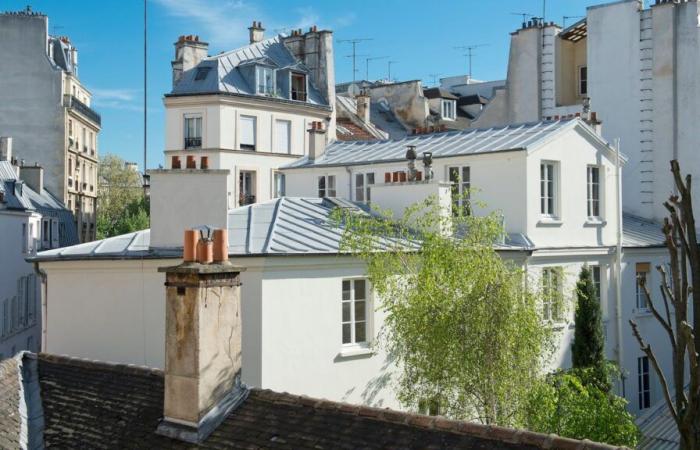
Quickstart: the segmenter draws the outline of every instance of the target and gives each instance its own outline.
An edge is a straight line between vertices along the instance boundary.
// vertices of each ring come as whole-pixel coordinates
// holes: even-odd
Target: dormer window
[[[195,76],[194,81],[201,81],[205,79],[211,70],[211,67],[201,67],[199,68],[198,68],[196,73]]]
[[[274,91],[274,81],[273,70],[268,67],[259,66],[256,68],[257,88],[257,93],[264,95],[272,95]]]
[[[441,104],[441,113],[442,119],[447,120],[455,120],[456,112],[456,100],[450,100],[442,99]]]
[[[291,73],[291,99],[299,101],[307,101],[307,82],[306,75],[302,73]]]

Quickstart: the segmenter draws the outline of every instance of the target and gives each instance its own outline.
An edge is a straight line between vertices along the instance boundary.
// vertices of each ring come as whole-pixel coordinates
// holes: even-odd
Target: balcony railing
[[[66,107],[73,109],[95,123],[99,126],[101,126],[101,118],[100,114],[85,104],[80,101],[75,97],[71,95],[64,95],[64,103]]]
[[[302,90],[292,89],[291,92],[292,100],[302,101],[306,101],[307,99],[307,92]]]
[[[184,144],[185,148],[200,148],[202,143],[201,137],[186,137],[184,140]]]
[[[239,197],[239,206],[243,206],[253,204],[255,203],[256,199],[255,195],[245,194],[240,194]]]

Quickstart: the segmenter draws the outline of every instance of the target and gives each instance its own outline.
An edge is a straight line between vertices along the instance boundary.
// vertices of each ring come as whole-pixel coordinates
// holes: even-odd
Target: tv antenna
[[[563,16],[562,24],[562,28],[566,28],[566,23],[567,19],[579,19],[584,17],[586,16]]]
[[[472,78],[472,64],[473,50],[477,48],[488,46],[490,44],[480,44],[476,45],[457,46],[453,48],[460,50],[468,52],[463,55],[468,57],[468,79],[471,80]]]
[[[512,12],[509,14],[514,15],[521,16],[522,18],[522,22],[525,23],[526,23],[528,18],[530,18],[534,17],[534,15],[530,13],[524,12]]]
[[[348,57],[352,57],[352,81],[355,82],[356,68],[356,56],[357,58],[356,49],[356,45],[361,42],[365,41],[374,40],[371,38],[354,38],[352,39],[341,39],[336,41],[339,43],[350,43],[352,46],[352,55],[348,55]]]
[[[366,65],[366,80],[369,81],[369,62],[375,60],[379,60],[384,59],[390,57],[388,56],[381,56],[377,57],[368,57],[365,59]]]
[[[435,86],[437,85],[437,78],[443,73],[432,73],[427,75],[432,78],[432,85]]]
[[[391,68],[392,64],[395,64],[399,62],[397,61],[390,60],[389,62],[388,60],[388,71],[387,80],[390,81],[391,81]]]

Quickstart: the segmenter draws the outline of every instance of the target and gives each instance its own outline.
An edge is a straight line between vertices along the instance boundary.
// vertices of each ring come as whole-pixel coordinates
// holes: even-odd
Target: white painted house
[[[227,190],[230,207],[266,201],[285,194],[284,180],[276,169],[308,153],[308,142],[306,130],[313,121],[322,121],[329,130],[328,139],[335,138],[335,97],[332,32],[313,27],[306,33],[296,29],[290,36],[279,35],[268,39],[263,38],[264,29],[259,21],[250,26],[250,45],[212,56],[207,55],[208,45],[196,36],[181,36],[175,44],[175,59],[173,63],[173,90],[165,96],[165,167],[226,169],[231,171]]]
[[[635,291],[637,263],[657,263],[665,255],[657,225],[631,216],[624,216],[622,275],[616,278],[617,213],[615,152],[588,125],[579,120],[530,124],[486,130],[423,135],[394,141],[325,144],[323,129],[313,126],[309,136],[311,154],[283,169],[291,196],[231,209],[226,198],[231,169],[165,169],[151,172],[152,229],[87,244],[39,253],[34,260],[47,276],[43,349],[52,353],[162,367],[164,338],[164,287],[157,269],[181,258],[182,229],[205,224],[228,228],[232,262],[248,269],[242,275],[244,381],[251,385],[339,400],[400,408],[392,384],[394,368],[381,348],[372,348],[383,321],[380,303],[366,283],[364,265],[352,256],[338,254],[342,230],[333,228],[328,217],[336,206],[366,208],[366,202],[397,210],[434,192],[449,200],[451,181],[459,173],[461,185],[479,189],[475,196],[487,203],[487,210],[474,205],[473,214],[499,209],[503,215],[509,237],[497,251],[527,268],[533,281],[562,291],[565,303],[543,305],[543,311],[560,334],[561,344],[552,365],[567,367],[570,363],[569,346],[573,331],[573,286],[582,264],[594,266],[604,312],[609,358],[621,360],[626,373],[625,392],[635,413],[639,391],[652,402],[659,396],[652,378],[638,391],[637,353],[627,329],[627,318],[640,316],[642,332],[654,334],[650,340],[654,345],[662,334],[636,303]],[[434,180],[410,183],[392,182],[404,176],[406,145],[415,145],[417,153],[432,152]],[[342,318],[343,302],[354,302],[365,308],[365,317]],[[620,314],[618,314],[617,280],[621,280]]]

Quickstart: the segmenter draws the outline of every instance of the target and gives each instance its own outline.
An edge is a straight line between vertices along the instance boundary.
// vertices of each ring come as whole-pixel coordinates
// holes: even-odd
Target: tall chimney
[[[262,26],[261,22],[253,21],[252,26],[248,28],[249,33],[250,45],[255,43],[260,42],[264,39],[264,33],[265,29]]]
[[[37,164],[36,162],[34,166],[22,166],[20,172],[22,180],[32,189],[36,192],[41,195],[43,191],[44,185],[43,181],[44,171],[42,167]]]
[[[164,416],[157,428],[158,434],[192,443],[199,443],[205,440],[214,430],[247,396],[247,390],[241,382],[241,320],[240,273],[243,269],[227,263],[203,264],[189,262],[177,266],[159,268],[159,272],[166,272],[166,344]]]
[[[356,96],[356,102],[357,114],[360,119],[365,123],[370,123],[370,102],[371,98],[365,91]]]
[[[326,141],[325,135],[326,131],[323,126],[322,122],[315,121],[311,123],[311,128],[308,130],[309,134],[309,160],[313,161],[321,157],[325,153]]]
[[[204,59],[208,56],[208,43],[199,40],[199,36],[193,35],[181,35],[175,45],[175,59],[171,63],[172,67],[173,87],[179,82],[185,72],[195,67]]]
[[[0,136],[0,161],[12,161],[12,137],[6,136]]]

